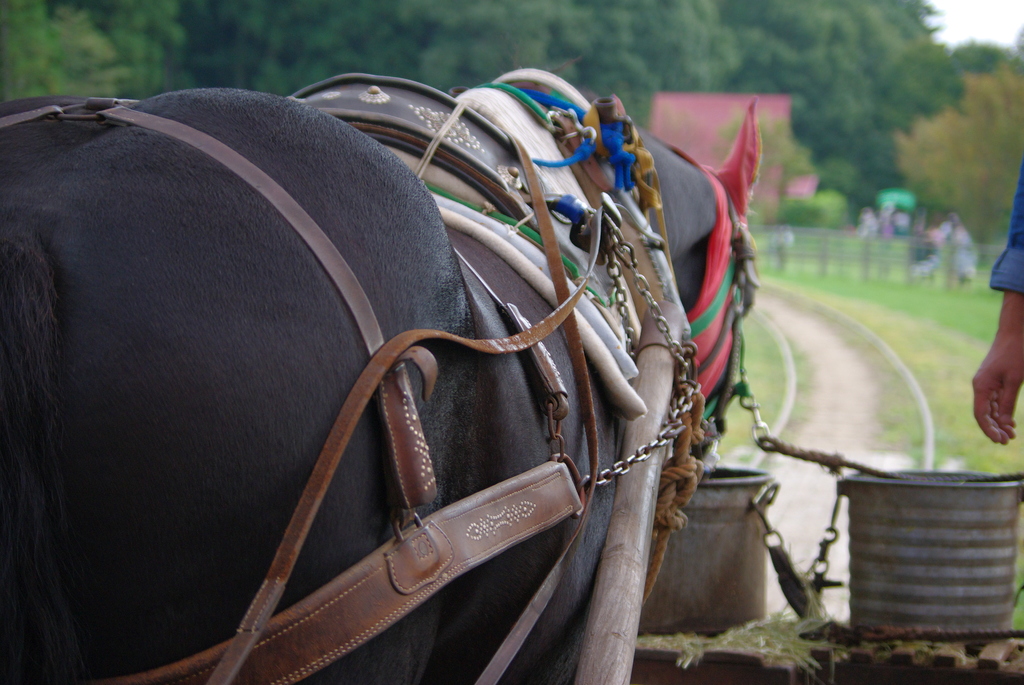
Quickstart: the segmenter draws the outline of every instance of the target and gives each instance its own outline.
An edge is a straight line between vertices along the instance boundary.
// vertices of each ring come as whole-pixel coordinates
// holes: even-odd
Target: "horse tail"
[[[53,272],[40,242],[32,237],[0,237],[0,683],[41,683],[60,685],[74,682],[79,663],[77,640],[63,581],[64,569],[58,554],[60,538],[64,535],[61,490],[57,465],[57,361],[59,337],[55,312],[57,298]]]

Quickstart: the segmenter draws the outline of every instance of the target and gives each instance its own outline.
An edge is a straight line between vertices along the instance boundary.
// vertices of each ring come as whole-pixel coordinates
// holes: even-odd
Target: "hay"
[[[811,639],[801,636],[819,632],[827,623],[819,619],[799,619],[789,612],[779,612],[728,630],[714,637],[685,633],[670,635],[643,635],[638,638],[638,647],[678,651],[677,665],[684,669],[697,664],[706,651],[741,651],[759,655],[767,665],[794,665],[807,672],[813,672],[820,666],[811,656],[811,649],[827,648],[840,649],[824,640]]]

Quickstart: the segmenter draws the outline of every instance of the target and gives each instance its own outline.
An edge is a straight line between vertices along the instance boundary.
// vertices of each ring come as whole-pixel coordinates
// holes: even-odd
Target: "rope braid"
[[[645,581],[643,600],[648,598],[660,571],[670,535],[686,526],[688,517],[679,510],[687,505],[696,490],[704,471],[704,463],[691,455],[691,445],[704,441],[704,435],[701,425],[703,416],[705,399],[701,393],[694,393],[692,407],[683,417],[684,428],[675,441],[672,457],[665,462],[660,477],[653,529],[654,543]]]

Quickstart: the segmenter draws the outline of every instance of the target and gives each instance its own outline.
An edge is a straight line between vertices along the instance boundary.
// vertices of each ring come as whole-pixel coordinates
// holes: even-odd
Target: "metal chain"
[[[987,483],[1024,481],[1024,471],[999,474],[950,472],[907,473],[882,470],[863,464],[848,460],[841,453],[826,453],[818,450],[802,448],[784,441],[771,433],[770,428],[761,418],[758,410],[760,406],[751,394],[746,397],[741,397],[740,404],[754,415],[754,425],[752,429],[753,442],[765,453],[776,453],[814,463],[824,467],[836,477],[842,476],[842,469],[847,468],[868,476],[882,479],[912,482],[956,483],[966,482]]]
[[[632,326],[628,310],[628,300],[627,289],[620,264],[617,259],[609,258],[606,261],[606,270],[613,283],[611,294],[611,303],[618,311],[625,338],[626,349],[632,352],[637,340],[637,334]]]
[[[569,457],[565,451],[566,445],[564,437],[561,432],[562,420],[555,418],[556,403],[553,399],[549,398],[545,405],[545,409],[547,417],[548,439],[551,449],[552,459],[556,461],[563,461]]]
[[[601,233],[607,238],[601,248],[606,253],[607,269],[614,283],[613,302],[620,303],[620,312],[630,351],[636,338],[636,333],[629,324],[628,314],[625,310],[626,294],[622,265],[625,264],[632,274],[634,285],[645,301],[676,362],[674,385],[667,415],[660,431],[653,441],[639,447],[635,453],[626,459],[617,461],[612,467],[599,472],[596,484],[603,485],[628,472],[633,465],[647,461],[657,449],[670,445],[686,428],[685,417],[694,405],[694,395],[699,392],[699,385],[696,381],[694,359],[697,347],[691,342],[681,343],[672,336],[670,326],[650,290],[649,283],[640,271],[633,246],[624,238],[619,225],[621,218],[606,195],[604,205],[611,210],[603,214],[609,218],[606,229]]]
[[[691,361],[696,350],[692,342],[681,343],[672,337],[667,319],[663,315],[661,309],[650,290],[649,282],[640,270],[633,245],[624,238],[620,227],[612,220],[606,231],[609,269],[613,262],[620,262],[626,265],[632,273],[635,288],[640,293],[664,337],[674,358],[689,374],[692,370]],[[621,266],[616,265],[621,279]]]
[[[814,575],[812,585],[819,594],[825,588],[842,586],[842,582],[826,579],[830,565],[828,557],[830,547],[836,542],[839,536],[839,531],[837,527],[838,516],[840,507],[840,498],[837,494],[831,517],[831,522],[819,544],[819,554],[809,569]]]
[[[684,415],[693,407],[693,392],[678,392],[678,384],[677,391],[673,393],[669,411],[661,430],[656,438],[650,442],[638,448],[636,452],[625,460],[619,460],[612,467],[599,471],[597,485],[606,485],[617,477],[628,473],[633,465],[647,461],[657,449],[671,444],[685,429]]]
[[[770,522],[767,515],[767,507],[773,503],[777,495],[779,488],[779,484],[775,481],[770,481],[764,484],[751,500],[751,506],[758,515],[764,526],[765,531],[762,538],[766,548],[772,546],[770,540],[775,539],[777,546],[784,547],[785,542],[781,533]]]
[[[813,579],[808,583],[802,582],[805,594],[812,591],[820,596],[822,589],[842,586],[841,582],[827,579],[826,575],[829,569],[828,553],[831,546],[838,538],[839,534],[837,524],[840,502],[838,494],[831,517],[831,523],[826,529],[822,539],[819,543],[819,554],[806,573],[809,577],[813,572]],[[772,438],[770,426],[760,416],[760,406],[749,387],[745,368],[741,366],[739,370],[740,382],[746,386],[745,394],[740,396],[740,403],[743,408],[751,412],[753,419],[753,425],[751,430],[753,442],[764,449],[763,444]],[[770,526],[764,508],[755,506],[768,531],[765,537],[766,543],[769,534],[777,534],[781,546],[782,542],[781,535]],[[771,494],[771,500],[773,500],[779,484],[773,483],[774,489]]]
[[[1024,471],[999,474],[981,474],[954,472],[909,473],[886,471],[848,460],[841,453],[827,453],[812,449],[805,449],[786,442],[777,436],[773,435],[770,428],[762,419],[759,412],[760,405],[756,400],[747,380],[745,369],[740,368],[740,378],[745,387],[746,395],[740,395],[740,405],[753,415],[752,440],[764,452],[781,454],[821,465],[836,477],[842,476],[842,469],[847,468],[875,478],[913,482],[959,483],[964,482],[986,483],[1024,481]]]

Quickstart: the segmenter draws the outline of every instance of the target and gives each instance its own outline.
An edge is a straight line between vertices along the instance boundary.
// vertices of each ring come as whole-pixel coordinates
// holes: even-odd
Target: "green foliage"
[[[88,96],[109,96],[117,93],[119,84],[127,80],[132,70],[118,61],[116,50],[111,40],[95,27],[86,11],[63,6],[56,9],[53,24],[58,34],[61,59],[60,92]]]
[[[819,173],[820,187],[834,189],[848,196],[856,192],[861,181],[860,172],[852,163],[841,157],[831,157],[815,165]]]
[[[44,0],[0,0],[8,41],[2,48],[0,75],[4,99],[42,95],[55,92],[60,84],[59,53],[59,35],[49,18]]]
[[[182,67],[181,85],[238,87],[287,94],[301,87],[344,71],[367,71],[414,78],[412,58],[421,47],[414,32],[403,34],[404,25],[397,0],[355,0],[342,7],[328,0],[299,0],[287,3],[273,3],[262,0],[182,0],[181,21],[186,33],[186,40],[180,60]],[[365,56],[361,63],[357,55]]]
[[[334,0],[299,0],[285,5],[259,0],[183,0],[181,17],[188,39],[181,57],[183,77],[189,84],[238,86],[285,93],[338,73],[358,71],[408,77],[442,89],[481,83],[511,69],[529,66],[553,70],[596,93],[618,93],[638,120],[645,117],[653,90],[712,89],[736,63],[729,32],[719,23],[715,0],[642,0],[586,2],[579,0],[525,0],[513,4],[491,0],[356,0],[342,4]]]
[[[844,159],[857,171],[855,178],[843,173],[843,190],[858,204],[868,204],[876,189],[900,184],[890,132],[894,126],[907,124],[919,113],[930,113],[955,100],[956,93],[929,87],[947,82],[948,69],[942,63],[941,49],[927,49],[930,31],[924,23],[931,9],[925,3],[896,0],[846,0],[826,3],[821,0],[722,0],[722,21],[734,29],[742,53],[740,66],[727,81],[727,90],[790,93],[793,97],[793,125],[797,138],[811,149],[817,162]],[[897,69],[900,64],[913,68],[922,82],[921,92],[909,98],[904,93],[907,69]],[[929,74],[926,69],[938,66],[940,75]]]
[[[908,134],[897,134],[900,167],[924,205],[937,209],[957,211],[977,242],[994,242],[1007,225],[1024,143],[1024,128],[1020,124],[1020,112],[1024,111],[1024,78],[1005,64],[992,74],[967,75],[965,92],[958,108],[948,108],[933,118],[919,120]]]
[[[574,78],[596,93],[616,93],[636,119],[643,120],[647,116],[651,94],[660,90],[713,90],[719,88],[726,75],[738,65],[738,54],[733,33],[721,24],[715,0],[600,0],[585,3],[579,0],[580,6],[587,8],[588,22],[578,26],[590,39],[583,42],[576,54],[578,59],[567,77]]]
[[[594,35],[593,16],[591,12],[568,1],[524,0],[518,3],[508,3],[495,0],[460,0],[442,5],[430,0],[404,0],[401,4],[404,17],[409,25],[422,27],[423,37],[417,74],[420,80],[445,88],[457,85],[470,86],[489,81],[500,73],[519,67],[540,65],[554,68],[578,56],[586,43],[584,36]],[[465,36],[482,36],[485,40],[465,40]],[[619,33],[629,36],[628,26]]]
[[[169,85],[174,47],[181,42],[182,32],[176,21],[178,0],[70,0],[49,10],[44,0],[0,0],[6,10],[0,16],[9,40],[0,53],[0,75],[4,99],[58,93],[111,96],[144,97],[164,90]]]
[[[944,47],[923,38],[907,44],[901,54],[885,71],[880,104],[881,116],[887,127],[904,130],[908,129],[916,117],[932,115],[959,99],[963,90],[962,80]]]
[[[1024,58],[1019,51],[998,45],[973,41],[969,41],[955,47],[951,54],[952,63],[957,70],[962,73],[993,73],[1004,65],[1008,65],[1019,73],[1024,73]]]
[[[841,193],[835,190],[827,189],[817,192],[812,198],[786,198],[781,201],[777,223],[801,227],[832,228],[839,228],[848,224],[848,205],[847,198]]]
[[[93,23],[108,38],[116,53],[116,61],[124,67],[118,74],[116,96],[141,98],[171,89],[175,49],[184,41],[184,33],[178,21],[179,9],[178,0],[69,0],[68,6],[87,11]],[[110,68],[108,64],[98,69]]]

